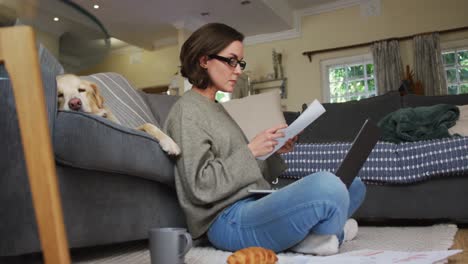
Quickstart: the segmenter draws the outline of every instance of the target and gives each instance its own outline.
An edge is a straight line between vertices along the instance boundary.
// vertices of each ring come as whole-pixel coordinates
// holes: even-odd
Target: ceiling
[[[82,7],[99,19],[111,36],[135,46],[150,50],[163,46],[177,44],[179,30],[184,29],[190,32],[203,25],[210,22],[219,22],[227,24],[237,29],[249,38],[293,30],[296,30],[298,18],[302,13],[310,14],[317,10],[334,9],[352,4],[358,4],[361,0],[252,0],[248,1],[238,0],[72,0],[72,2]],[[101,30],[96,24],[86,17],[59,0],[0,0],[0,4],[14,6],[22,20],[33,24],[42,30],[60,36],[66,32],[74,32],[93,38],[99,38]],[[54,16],[61,19],[57,22],[53,21]],[[95,4],[99,5],[98,9],[93,8]],[[242,2],[249,2],[249,4],[242,4]]]
[[[189,31],[193,31],[204,24],[211,22],[221,22],[234,27],[247,36],[272,33],[294,29],[294,11],[301,9],[308,9],[335,2],[341,2],[337,0],[250,0],[250,4],[243,5],[241,0],[124,0],[107,1],[103,0],[73,0],[99,18],[113,36],[131,44],[147,49],[151,49],[170,44],[177,44],[177,30],[183,28]],[[101,8],[95,10],[92,6],[97,3]],[[210,14],[202,16],[205,12]]]
[[[246,37],[243,43],[251,44],[298,37],[301,35],[300,21],[303,16],[313,15],[355,5],[365,6],[381,0],[222,0],[0,0],[0,26],[17,23],[28,24],[53,37],[42,35],[43,39],[54,47],[54,36],[58,41],[58,59],[68,72],[78,72],[88,68],[103,60],[110,51],[133,51],[142,49],[153,50],[170,45],[176,45],[187,36],[187,32],[192,32],[206,23],[217,22],[228,24],[243,33]],[[96,10],[93,5],[100,5]]]

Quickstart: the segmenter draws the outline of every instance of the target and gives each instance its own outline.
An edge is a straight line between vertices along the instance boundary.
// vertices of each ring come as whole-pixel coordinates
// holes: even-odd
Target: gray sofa
[[[413,184],[402,185],[388,184],[373,184],[367,183],[367,197],[361,208],[356,212],[355,217],[363,222],[376,223],[388,222],[405,223],[429,223],[445,221],[468,224],[468,204],[462,201],[468,200],[468,172],[464,171],[461,175],[444,175],[433,177],[429,180]],[[424,96],[412,95],[400,96],[397,92],[362,100],[343,103],[324,103],[326,113],[305,129],[299,138],[299,143],[310,143],[351,142],[365,120],[369,118],[377,122],[389,113],[404,107],[428,106],[441,103],[459,105],[468,105],[468,94],[440,96]],[[278,185],[286,185],[297,179],[282,177]],[[291,114],[289,122],[295,118]],[[467,168],[466,157],[464,167]]]
[[[69,246],[75,248],[146,239],[149,227],[185,226],[185,218],[177,200],[173,180],[173,162],[161,149],[158,143],[145,133],[113,123],[103,118],[76,112],[56,112],[56,75],[63,72],[59,63],[45,49],[40,48],[40,61],[47,106],[49,126],[54,146],[57,173]],[[13,96],[8,75],[4,68],[0,64],[0,189],[0,257],[18,255],[41,251],[23,155]],[[162,124],[175,98],[141,93],[139,95],[145,100],[153,118]]]

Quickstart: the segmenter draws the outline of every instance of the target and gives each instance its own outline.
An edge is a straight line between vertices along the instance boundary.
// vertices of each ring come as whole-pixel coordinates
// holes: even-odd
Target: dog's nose
[[[80,99],[78,98],[72,98],[73,99],[69,100],[69,103],[68,104],[69,108],[76,111],[80,110],[80,109],[82,105],[82,103]]]

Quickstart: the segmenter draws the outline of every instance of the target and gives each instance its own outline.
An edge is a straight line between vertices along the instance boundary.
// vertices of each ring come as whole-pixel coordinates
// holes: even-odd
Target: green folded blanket
[[[396,143],[405,142],[412,142],[422,140],[435,139],[447,137],[450,137],[448,129],[456,124],[460,114],[458,106],[447,104],[440,104],[432,106],[409,108],[403,108],[389,114],[379,121],[378,125],[382,130],[382,140]]]

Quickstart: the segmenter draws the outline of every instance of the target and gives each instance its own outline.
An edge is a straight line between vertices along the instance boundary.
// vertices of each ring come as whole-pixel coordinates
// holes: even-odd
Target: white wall
[[[422,33],[468,26],[468,0],[381,0],[381,16],[367,17],[361,17],[359,5],[325,13],[304,17],[301,22],[302,36],[298,38],[246,46],[245,51],[245,59],[248,64],[246,69],[252,73],[252,78],[257,78],[273,72],[271,51],[275,49],[283,54],[283,65],[285,74],[288,79],[288,98],[283,101],[288,110],[298,111],[303,103],[322,98],[321,72],[320,61],[335,58],[369,53],[370,49],[366,47],[318,54],[313,57],[313,61],[309,62],[307,57],[302,55],[302,52],[338,47],[375,41],[395,37],[400,37]],[[137,87],[143,87],[153,85],[168,84],[179,64],[178,53],[178,45],[150,52],[142,51],[142,64],[134,65],[129,64],[129,55],[111,54],[103,63],[85,72],[115,71],[124,75]],[[461,43],[468,42],[468,31],[447,34],[441,35],[442,47],[447,43]],[[401,52],[404,65],[409,64],[412,68],[413,60],[412,41],[402,41],[401,46]]]
[[[314,56],[312,62],[301,53],[305,51],[311,51],[364,43],[394,37],[400,37],[427,32],[468,26],[468,17],[465,12],[468,8],[468,0],[382,0],[381,7],[381,15],[376,17],[361,17],[359,6],[350,7],[332,12],[306,17],[302,19],[302,37],[295,39],[248,46],[245,51],[249,70],[259,77],[273,71],[271,53],[273,48],[283,52],[283,63],[285,72],[288,79],[288,96],[286,103],[288,110],[300,110],[301,104],[309,102],[316,98],[322,98],[320,61],[329,59],[362,54],[371,52],[368,47],[344,50],[335,52],[320,53]],[[403,65],[409,64],[412,68],[413,60],[412,41],[402,41],[401,46]],[[442,46],[446,41],[463,40],[468,40],[468,31],[441,35]]]

